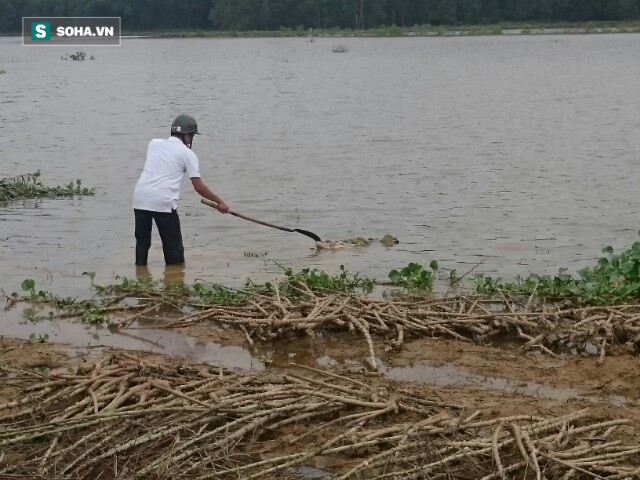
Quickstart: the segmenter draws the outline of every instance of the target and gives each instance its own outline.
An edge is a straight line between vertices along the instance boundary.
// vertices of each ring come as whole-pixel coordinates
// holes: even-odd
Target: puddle
[[[82,348],[112,347],[163,354],[183,356],[199,361],[231,368],[239,368],[247,370],[261,370],[265,368],[264,363],[254,357],[249,350],[236,346],[225,346],[212,342],[200,342],[195,338],[166,329],[133,327],[123,331],[111,331],[104,327],[93,327],[78,323],[63,321],[51,321],[47,320],[34,323],[23,318],[21,312],[15,309],[8,312],[0,313],[1,335],[24,340],[32,338],[46,338],[48,342],[52,342]]]
[[[446,364],[442,366],[434,367],[421,365],[408,367],[389,367],[383,366],[379,369],[389,378],[394,380],[419,382],[431,385],[470,385],[522,395],[539,397],[563,402],[580,396],[580,392],[575,389],[560,389],[549,387],[533,382],[526,382],[504,378],[484,376],[461,371],[451,364]]]
[[[506,393],[564,402],[573,399],[584,399],[597,403],[606,402],[621,406],[630,405],[635,405],[639,403],[621,396],[611,396],[605,397],[587,396],[577,389],[552,387],[546,386],[539,383],[499,377],[485,376],[462,371],[450,364],[435,367],[423,365],[404,367],[388,367],[378,360],[380,366],[379,371],[392,380],[416,382],[432,385],[455,386],[467,386],[471,385],[490,390],[502,391]]]
[[[247,370],[263,370],[268,366],[285,368],[291,362],[318,368],[333,368],[363,371],[367,370],[362,358],[348,358],[343,349],[339,360],[329,355],[315,356],[313,347],[329,341],[321,338],[310,339],[306,338],[278,342],[272,345],[258,344],[255,352],[239,346],[226,346],[213,342],[203,342],[182,332],[148,326],[135,325],[120,331],[111,331],[107,328],[74,323],[62,320],[31,322],[25,319],[18,308],[0,313],[1,335],[25,340],[40,339],[77,348],[93,348],[110,347],[187,357],[199,362]],[[597,403],[606,402],[621,406],[640,404],[621,396],[596,397],[586,395],[578,389],[546,386],[539,383],[501,377],[485,376],[459,370],[452,364],[437,366],[418,365],[399,367],[386,366],[381,359],[377,359],[378,371],[391,380],[417,382],[430,385],[463,386],[474,386],[489,390],[501,391],[506,393],[564,402],[574,399],[584,399]],[[325,351],[337,345],[326,346]]]

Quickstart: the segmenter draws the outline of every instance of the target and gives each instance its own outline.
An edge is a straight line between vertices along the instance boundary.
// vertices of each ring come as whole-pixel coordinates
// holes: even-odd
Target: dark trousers
[[[176,209],[169,213],[144,210],[134,209],[135,221],[135,228],[136,248],[135,252],[136,258],[135,264],[140,266],[147,265],[148,253],[151,245],[152,227],[153,220],[155,222],[162,242],[165,264],[177,264],[184,263],[184,250],[179,217]]]

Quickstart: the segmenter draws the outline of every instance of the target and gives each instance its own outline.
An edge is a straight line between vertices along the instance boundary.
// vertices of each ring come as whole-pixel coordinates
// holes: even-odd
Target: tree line
[[[364,29],[383,26],[410,27],[416,25],[484,25],[505,22],[575,22],[640,20],[640,0],[138,0],[134,2],[126,0],[0,0],[0,33],[18,33],[22,31],[21,18],[32,16],[121,16],[123,32],[187,29],[231,31],[326,28]]]

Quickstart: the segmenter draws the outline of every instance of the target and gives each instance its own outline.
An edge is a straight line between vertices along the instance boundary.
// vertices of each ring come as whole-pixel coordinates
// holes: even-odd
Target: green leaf
[[[21,285],[21,288],[25,291],[29,291],[33,292],[35,289],[35,281],[32,279],[24,279]]]
[[[620,269],[623,273],[628,274],[632,272],[634,270],[635,266],[635,262],[631,261],[626,261],[620,265]]]
[[[567,282],[571,280],[572,279],[571,275],[566,273],[562,273],[557,276],[558,280],[559,280],[562,282]]]

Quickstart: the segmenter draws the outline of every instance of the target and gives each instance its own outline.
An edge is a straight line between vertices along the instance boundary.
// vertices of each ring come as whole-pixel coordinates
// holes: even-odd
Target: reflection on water
[[[239,368],[247,370],[264,370],[264,364],[244,348],[236,346],[225,346],[212,342],[200,342],[194,338],[171,330],[135,327],[124,330],[111,331],[103,327],[91,327],[77,323],[72,323],[63,320],[57,321],[44,320],[35,324],[24,319],[19,309],[15,308],[4,315],[1,334],[8,337],[28,340],[31,335],[41,339],[48,335],[48,341],[83,348],[109,347],[171,355],[182,356],[198,361],[230,368]]]
[[[174,285],[184,285],[185,283],[186,268],[185,264],[175,264],[173,265],[164,265],[162,269],[162,274],[161,281],[165,286]],[[140,280],[146,279],[152,281],[157,280],[148,265],[144,266],[135,266],[135,276]],[[160,271],[160,268],[156,269]]]
[[[164,273],[163,282],[165,285],[176,284],[184,284],[185,276],[185,264],[178,265],[166,265],[164,269]]]

